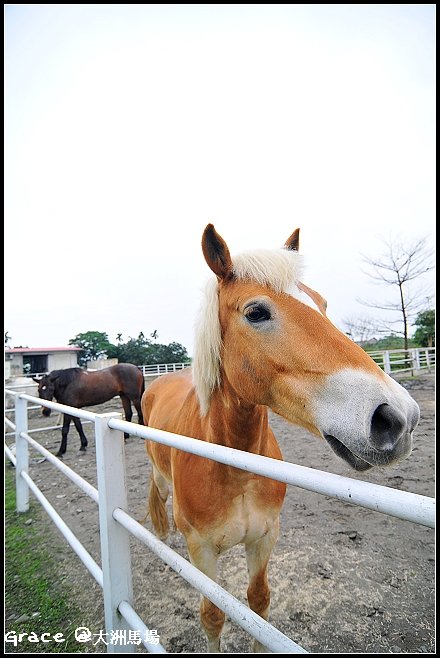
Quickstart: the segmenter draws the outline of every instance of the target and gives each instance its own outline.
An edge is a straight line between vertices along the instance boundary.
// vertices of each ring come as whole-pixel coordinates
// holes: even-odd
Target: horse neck
[[[208,414],[209,418],[209,440],[214,443],[250,452],[256,454],[266,454],[269,428],[268,423],[268,412],[267,407],[248,403],[241,399],[230,387],[226,381],[214,391],[212,395]]]

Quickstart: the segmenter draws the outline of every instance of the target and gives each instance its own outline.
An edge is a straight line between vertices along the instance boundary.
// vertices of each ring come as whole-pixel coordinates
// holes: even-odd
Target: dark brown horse
[[[132,418],[131,404],[133,403],[137,412],[139,424],[144,425],[140,401],[145,388],[143,373],[135,365],[123,363],[100,370],[90,372],[77,368],[55,370],[40,378],[33,378],[38,384],[38,394],[41,399],[50,400],[55,398],[58,403],[78,408],[101,404],[119,395],[122,401],[126,419],[129,423]],[[81,439],[80,451],[85,451],[88,443],[79,418],[64,413],[61,444],[57,456],[61,458],[66,451],[68,434],[71,421],[73,421]],[[50,409],[43,407],[42,414],[48,416],[52,413]],[[125,439],[130,435],[124,433]]]

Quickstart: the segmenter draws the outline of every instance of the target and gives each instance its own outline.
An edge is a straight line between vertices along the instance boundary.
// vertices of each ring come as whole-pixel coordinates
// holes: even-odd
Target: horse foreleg
[[[120,394],[120,396],[123,406],[126,421],[131,423],[132,416],[132,412],[130,399],[125,395],[124,394]],[[124,433],[124,438],[126,439],[129,437],[129,433],[125,432]]]
[[[278,521],[261,539],[246,545],[246,555],[249,577],[249,586],[247,592],[249,607],[265,620],[268,618],[270,605],[270,590],[268,582],[267,573],[268,562],[273,548],[278,538],[279,525]],[[254,639],[252,653],[265,653],[267,650],[262,643]]]
[[[71,421],[73,417],[64,413],[63,421],[62,434],[62,439],[61,444],[59,450],[56,454],[57,457],[61,457],[65,454],[67,445],[67,438]]]
[[[146,519],[149,512],[155,531],[159,538],[163,540],[167,538],[169,533],[169,522],[166,508],[166,504],[169,493],[169,484],[165,477],[164,477],[153,464],[153,470],[150,485],[148,509],[149,510],[144,520]]]
[[[138,417],[138,424],[143,425],[144,425],[143,415],[141,405],[141,398],[135,398],[137,397],[133,398],[132,403],[134,404]]]
[[[82,427],[81,420],[79,419],[81,418],[73,417],[73,421],[80,437],[81,443],[80,451],[86,451],[86,450],[88,443],[87,438]]]
[[[225,618],[225,613],[221,610],[208,599],[202,595],[200,605],[200,619],[207,638],[207,653],[217,653],[221,651],[220,646],[220,640]],[[218,551],[209,544],[202,544],[187,537],[188,550],[192,564],[216,582],[217,576],[217,571]]]

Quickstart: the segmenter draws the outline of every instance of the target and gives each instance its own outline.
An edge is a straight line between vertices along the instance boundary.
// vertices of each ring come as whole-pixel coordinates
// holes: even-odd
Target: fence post
[[[412,352],[413,363],[415,364],[415,368],[416,370],[420,370],[421,368],[420,358],[420,354],[418,349],[413,349]]]
[[[16,461],[16,500],[17,512],[27,512],[29,509],[29,488],[26,482],[21,476],[22,471],[28,474],[29,458],[28,442],[19,435],[23,432],[27,434],[28,428],[28,419],[27,400],[20,398],[18,394],[15,398],[15,422],[16,426],[15,433]]]
[[[428,349],[425,350],[426,361],[427,365],[428,373],[431,373],[430,362],[430,355]]]
[[[99,517],[103,579],[104,606],[108,653],[135,653],[136,645],[127,643],[130,627],[119,612],[118,607],[122,601],[127,601],[131,606],[133,602],[129,532],[113,519],[113,512],[116,507],[128,512],[125,477],[124,433],[109,428],[107,423],[109,418],[121,418],[121,413],[109,413],[97,416],[95,420],[95,432],[98,488],[99,492]]]
[[[384,365],[384,369],[385,373],[390,374],[391,372],[391,368],[389,351],[384,351],[383,356]]]

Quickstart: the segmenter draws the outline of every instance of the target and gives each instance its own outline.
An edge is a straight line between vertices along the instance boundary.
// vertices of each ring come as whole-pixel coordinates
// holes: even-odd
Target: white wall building
[[[82,349],[72,346],[67,347],[37,348],[5,348],[5,376],[14,377],[29,374],[47,373],[53,370],[69,368],[78,366],[78,354]]]

